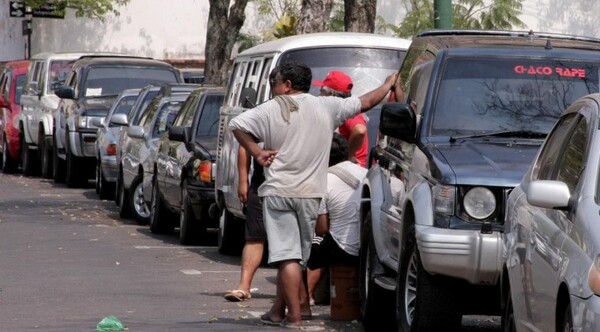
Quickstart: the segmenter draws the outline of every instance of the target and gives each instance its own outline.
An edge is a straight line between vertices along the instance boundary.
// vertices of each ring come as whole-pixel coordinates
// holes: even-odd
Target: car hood
[[[106,97],[83,98],[81,101],[80,115],[91,116],[96,116],[103,117],[107,115],[110,108],[116,99],[116,96],[110,96]]]
[[[447,179],[455,178],[455,184],[500,186],[505,187],[514,187],[520,182],[540,147],[542,140],[511,140],[503,139],[498,141],[478,140],[464,140],[453,143],[436,144],[436,149],[444,160],[447,167],[439,167],[442,178]]]

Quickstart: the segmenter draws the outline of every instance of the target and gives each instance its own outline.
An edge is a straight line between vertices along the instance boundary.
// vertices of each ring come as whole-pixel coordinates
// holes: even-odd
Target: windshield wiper
[[[496,137],[506,137],[529,138],[538,138],[542,139],[546,137],[548,133],[535,131],[525,130],[508,130],[506,131],[499,131],[472,135],[456,136],[451,136],[449,140],[450,142],[454,142],[459,139],[475,138],[495,136]]]

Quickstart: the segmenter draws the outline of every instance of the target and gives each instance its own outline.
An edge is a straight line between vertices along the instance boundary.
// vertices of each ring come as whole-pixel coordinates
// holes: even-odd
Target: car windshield
[[[484,137],[488,133],[504,132],[525,133],[548,133],[560,115],[573,101],[582,96],[599,91],[598,74],[599,63],[560,60],[479,58],[454,58],[448,60],[442,72],[434,114],[430,129],[430,136],[467,136]]]
[[[86,97],[92,97],[118,95],[122,91],[126,89],[141,88],[149,84],[156,83],[177,82],[176,72],[165,68],[145,67],[104,67],[100,66],[91,68],[87,74],[86,80],[83,89],[83,95]]]
[[[51,60],[49,68],[49,76],[47,89],[49,92],[49,94],[54,94],[54,91],[59,88],[63,85],[71,69],[73,64],[77,60]]]
[[[282,55],[278,63],[287,63],[294,62],[303,63],[311,68],[313,80],[323,80],[329,71],[334,70],[343,71],[351,77],[353,81],[352,95],[359,96],[374,89],[383,83],[386,77],[399,68],[403,60],[406,53],[404,50],[392,49],[383,49],[360,47],[332,47],[328,48],[316,48],[290,51]],[[319,95],[319,87],[311,86],[310,93],[314,95]]]

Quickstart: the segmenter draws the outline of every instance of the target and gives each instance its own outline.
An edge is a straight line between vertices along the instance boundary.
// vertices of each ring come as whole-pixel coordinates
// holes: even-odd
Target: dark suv
[[[54,113],[54,129],[53,133],[54,141],[54,180],[58,182],[65,181],[70,188],[84,183],[95,176],[95,145],[97,130],[119,93],[125,89],[140,88],[153,83],[175,82],[182,83],[182,77],[179,71],[168,63],[154,59],[129,56],[83,56],[74,63],[64,85],[54,93],[61,98],[57,109]]]
[[[363,189],[360,287],[362,322],[368,328],[380,322],[382,303],[389,291],[395,291],[395,305],[383,306],[395,308],[396,325],[399,330],[458,330],[464,314],[500,315],[501,309],[501,257],[505,202],[509,193],[520,181],[547,134],[563,110],[579,97],[599,90],[598,71],[600,67],[600,40],[574,36],[505,31],[469,31],[440,30],[422,32],[414,38],[401,68],[393,102],[385,104],[382,109],[378,142],[371,154],[371,165]]]

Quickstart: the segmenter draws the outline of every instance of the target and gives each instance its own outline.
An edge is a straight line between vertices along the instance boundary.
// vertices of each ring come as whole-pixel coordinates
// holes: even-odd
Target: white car
[[[502,286],[503,302],[503,331],[600,331],[600,186],[600,93],[583,96],[568,107],[550,133],[540,151],[520,183],[510,194],[507,202],[505,228],[503,237],[504,263]],[[598,91],[597,71],[595,77],[586,78],[595,85]]]

